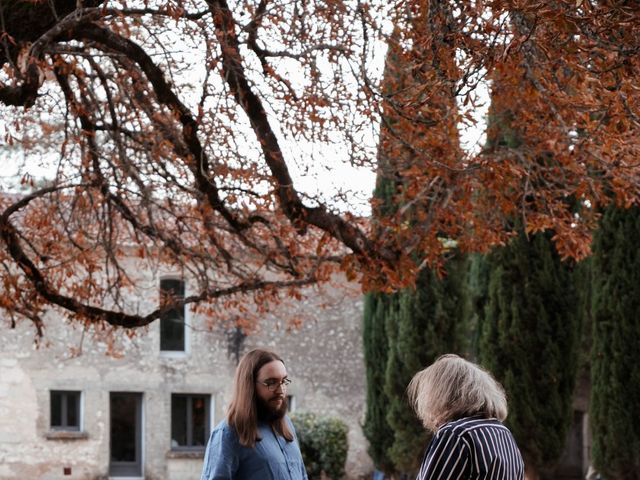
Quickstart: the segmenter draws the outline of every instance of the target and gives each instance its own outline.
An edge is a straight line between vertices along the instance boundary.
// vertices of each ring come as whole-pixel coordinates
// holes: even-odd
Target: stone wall
[[[5,320],[0,329],[0,479],[107,479],[109,464],[109,392],[137,392],[143,395],[143,453],[144,479],[199,479],[203,455],[172,451],[170,443],[171,393],[211,394],[212,425],[221,420],[230,394],[235,358],[229,355],[228,340],[221,328],[204,318],[188,314],[186,321],[189,325],[187,353],[170,355],[159,351],[159,322],[130,339],[121,331],[115,333],[115,354],[107,355],[109,344],[54,315],[47,317],[44,343],[34,348],[34,330],[27,321],[11,330]],[[348,424],[350,445],[347,466],[348,478],[364,478],[372,469],[361,428],[365,399],[365,378],[361,345],[362,300],[356,286],[340,281],[321,290],[310,289],[301,301],[284,303],[263,318],[257,330],[243,341],[242,352],[258,346],[275,349],[284,359],[293,382],[289,391],[294,397],[297,410],[337,416]],[[82,432],[70,436],[50,431],[50,390],[82,390]],[[149,294],[138,302],[141,311],[154,306],[158,299],[158,276],[147,278]],[[291,326],[291,318],[302,321],[299,329]]]

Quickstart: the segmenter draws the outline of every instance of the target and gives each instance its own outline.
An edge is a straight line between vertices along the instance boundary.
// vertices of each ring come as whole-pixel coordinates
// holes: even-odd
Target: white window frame
[[[168,350],[161,350],[161,332],[160,321],[157,321],[158,327],[158,351],[160,352],[160,356],[166,358],[183,358],[189,356],[191,353],[191,311],[185,304],[184,309],[184,351]],[[160,288],[162,280],[173,280],[182,281],[184,284],[184,293],[185,299],[190,294],[189,289],[189,282],[183,276],[175,274],[161,275],[157,282],[157,304],[160,305]]]
[[[204,451],[207,445],[210,436],[215,424],[214,420],[215,414],[215,399],[213,394],[204,392],[205,393],[196,393],[189,391],[191,392],[171,392],[170,397],[170,422],[169,439],[170,449],[175,452],[195,452]],[[207,426],[208,430],[206,432],[203,446],[188,446],[182,445],[176,446],[172,445],[173,423],[173,400],[174,396],[191,397],[206,397],[208,405],[207,420]]]
[[[72,389],[63,387],[61,388],[50,388],[48,397],[49,413],[49,422],[48,426],[50,432],[67,432],[80,433],[84,432],[84,391],[77,389]],[[78,428],[71,428],[63,426],[59,426],[57,427],[52,425],[52,394],[55,393],[79,393],[78,406]]]

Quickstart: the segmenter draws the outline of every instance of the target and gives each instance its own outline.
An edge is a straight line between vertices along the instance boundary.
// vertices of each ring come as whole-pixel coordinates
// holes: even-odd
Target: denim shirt
[[[237,433],[225,420],[218,424],[212,432],[206,449],[203,469],[201,480],[308,480],[294,428],[292,422],[287,418],[288,425],[294,434],[294,440],[290,442],[275,433],[267,423],[258,423],[258,433],[260,440],[256,442],[255,447],[251,448],[240,445]]]

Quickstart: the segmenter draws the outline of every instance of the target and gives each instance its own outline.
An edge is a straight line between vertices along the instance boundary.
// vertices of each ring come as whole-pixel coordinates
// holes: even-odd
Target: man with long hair
[[[409,398],[426,429],[434,434],[423,459],[417,480],[522,480],[524,476],[524,464],[521,454],[511,433],[501,422],[507,417],[506,395],[501,385],[486,371],[477,365],[456,355],[449,354],[440,357],[432,365],[416,374],[411,381],[408,388]]]
[[[293,425],[286,415],[287,410],[286,387],[290,383],[283,360],[276,354],[267,350],[255,349],[244,355],[240,361],[235,373],[233,395],[226,417],[212,432],[207,447],[201,480],[306,480],[307,476]]]

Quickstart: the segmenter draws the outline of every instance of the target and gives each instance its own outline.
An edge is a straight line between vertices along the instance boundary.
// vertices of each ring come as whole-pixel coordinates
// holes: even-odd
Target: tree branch
[[[222,54],[222,64],[224,77],[235,99],[245,112],[260,145],[266,162],[271,171],[277,187],[276,193],[282,209],[285,214],[302,235],[305,231],[307,225],[314,225],[342,242],[355,253],[364,258],[379,258],[392,263],[398,256],[389,250],[376,250],[371,242],[359,228],[347,222],[337,215],[328,212],[324,206],[312,208],[304,206],[295,188],[277,138],[271,126],[261,100],[250,87],[242,62],[233,16],[225,0],[208,0]]]
[[[63,295],[51,286],[42,273],[23,250],[20,244],[17,228],[10,221],[11,215],[28,206],[30,202],[47,194],[67,188],[76,187],[67,185],[44,188],[27,195],[4,210],[0,216],[0,237],[7,247],[7,251],[34,287],[37,293],[50,303],[61,307],[70,312],[95,321],[104,321],[112,325],[133,328],[144,326],[159,318],[170,311],[191,304],[237,294],[268,289],[275,289],[291,287],[300,287],[315,283],[316,279],[312,277],[287,281],[250,280],[225,289],[206,289],[198,294],[187,297],[181,301],[168,302],[146,315],[133,315],[106,309],[82,303],[69,296]]]

